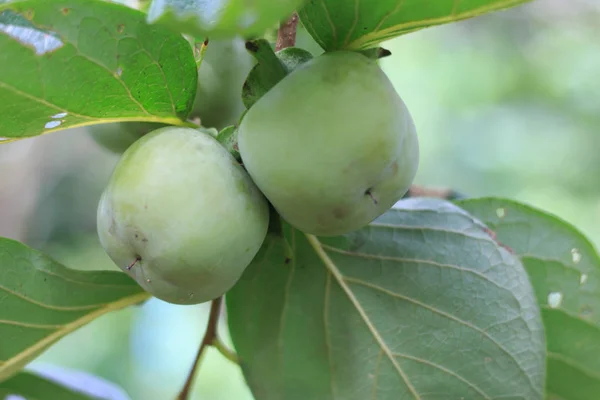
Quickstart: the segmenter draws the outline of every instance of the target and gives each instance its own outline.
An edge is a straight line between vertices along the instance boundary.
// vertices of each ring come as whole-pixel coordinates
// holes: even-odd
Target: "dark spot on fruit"
[[[335,218],[341,219],[345,217],[349,214],[349,210],[345,207],[344,206],[340,206],[333,209],[332,211]]]
[[[365,193],[366,196],[370,197],[374,204],[377,205],[378,203],[377,199],[375,197],[372,192],[372,188],[370,188],[366,190]]]

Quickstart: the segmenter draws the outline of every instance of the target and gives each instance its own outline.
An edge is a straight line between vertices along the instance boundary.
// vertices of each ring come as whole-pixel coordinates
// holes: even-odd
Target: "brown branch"
[[[285,48],[294,46],[296,41],[296,34],[297,26],[299,18],[295,11],[290,18],[284,23],[279,26],[278,35],[276,43],[275,52]]]
[[[202,341],[191,370],[184,386],[182,390],[176,399],[179,400],[188,400],[190,391],[195,377],[198,366],[205,350],[209,346],[217,339],[217,330],[222,301],[222,296],[212,301],[207,327]]]
[[[403,198],[425,197],[438,198],[448,200],[455,200],[460,199],[466,197],[458,192],[454,190],[445,188],[431,188],[413,184]]]

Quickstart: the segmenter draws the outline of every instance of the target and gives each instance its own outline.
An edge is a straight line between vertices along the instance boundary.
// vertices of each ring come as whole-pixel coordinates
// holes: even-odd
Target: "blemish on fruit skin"
[[[561,305],[563,298],[563,294],[560,292],[552,292],[548,294],[548,298],[547,299],[549,307],[555,309],[553,308],[557,308]]]
[[[347,208],[343,206],[341,206],[333,208],[332,212],[334,217],[338,219],[342,219],[346,217],[349,213],[348,209]]]

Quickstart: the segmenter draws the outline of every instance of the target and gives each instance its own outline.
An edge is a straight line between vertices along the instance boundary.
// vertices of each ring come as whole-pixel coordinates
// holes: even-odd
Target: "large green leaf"
[[[98,400],[97,398],[93,398],[84,394],[71,390],[49,380],[28,372],[21,372],[0,384],[0,398],[8,400],[16,400],[20,399],[31,400]],[[12,395],[21,397],[10,397]]]
[[[474,17],[490,12],[515,6],[532,0],[360,0],[309,0],[299,12],[302,22],[313,38],[326,50],[348,49],[357,50],[373,47],[386,40],[430,26],[449,23]]]
[[[151,121],[181,125],[192,105],[196,93],[197,71],[191,46],[182,36],[163,27],[148,25],[145,21],[145,13],[121,5],[95,0],[28,0],[0,5],[0,132],[0,136],[12,138],[28,137],[71,127],[114,121]]]
[[[484,221],[496,233],[499,240],[514,250],[520,257],[528,273],[541,309],[547,338],[548,362],[547,392],[550,399],[581,400],[597,400],[600,395],[600,258],[592,245],[577,229],[558,218],[531,207],[507,200],[486,198],[460,201],[460,205]]]
[[[104,314],[144,301],[149,295],[137,283],[121,272],[107,271],[76,271],[59,264],[41,253],[13,240],[0,238],[0,381],[15,373],[43,351],[63,337]]]
[[[362,230],[342,237],[319,238],[284,227],[285,239],[270,236],[259,254],[227,297],[229,323],[232,339],[241,358],[244,374],[256,398],[262,400],[342,399],[346,400],[461,399],[542,399],[545,377],[544,334],[538,306],[526,274],[519,260],[492,239],[483,225],[452,204],[441,200],[407,199]]]
[[[261,36],[268,30],[277,27],[277,23],[291,15],[295,8],[302,4],[304,0],[255,0],[251,1],[243,0],[153,0],[148,13],[148,22],[166,24],[183,32],[200,37],[221,38],[234,37],[240,35],[247,37]]]

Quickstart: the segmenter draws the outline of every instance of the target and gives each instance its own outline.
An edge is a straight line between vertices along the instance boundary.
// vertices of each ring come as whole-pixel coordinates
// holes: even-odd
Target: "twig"
[[[214,343],[217,337],[217,330],[222,301],[222,296],[212,301],[207,327],[202,341],[193,365],[185,384],[182,390],[176,399],[179,400],[187,400],[189,397],[189,393],[193,384],[197,369],[205,349],[209,346]]]
[[[465,197],[464,195],[451,189],[439,188],[430,188],[417,185],[412,185],[408,191],[405,195],[404,198],[424,197],[428,197],[444,199],[449,200],[457,200]]]
[[[235,352],[230,349],[220,340],[218,336],[216,337],[215,337],[212,343],[212,346],[220,352],[222,356],[223,356],[232,362],[239,365],[240,363],[239,358]]]
[[[294,46],[296,41],[296,33],[298,21],[299,17],[295,11],[290,18],[284,23],[280,25],[276,43],[275,52],[285,48]]]

